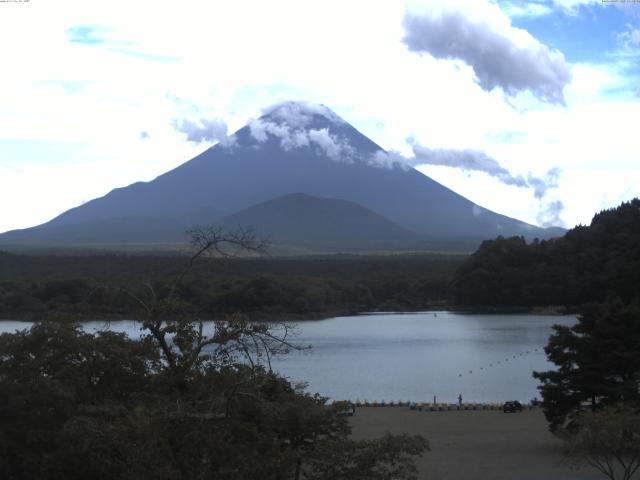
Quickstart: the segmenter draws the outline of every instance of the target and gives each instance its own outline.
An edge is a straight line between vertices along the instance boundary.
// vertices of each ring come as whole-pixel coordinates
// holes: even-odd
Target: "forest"
[[[636,199],[595,215],[590,226],[578,226],[568,231],[564,237],[527,243],[522,237],[498,238],[486,241],[471,255],[423,253],[387,255],[324,255],[297,257],[257,256],[229,258],[203,258],[180,288],[185,301],[192,304],[203,318],[221,318],[236,311],[250,315],[252,319],[305,319],[367,311],[415,311],[438,308],[469,309],[527,309],[552,306],[575,311],[582,305],[616,296],[627,304],[640,290],[640,200]],[[69,318],[119,319],[129,317],[136,309],[135,301],[123,292],[144,289],[151,282],[156,289],[166,289],[185,261],[185,255],[153,253],[142,254],[110,253],[74,255],[0,252],[0,319],[44,319],[47,315],[64,313]]]
[[[522,237],[500,238],[483,242],[479,249],[457,270],[450,286],[453,303],[460,306],[539,306],[558,305],[575,307],[592,302],[601,302],[614,297],[628,304],[640,291],[640,199],[634,199],[615,208],[595,214],[590,226],[578,226],[568,231],[564,237],[543,241],[534,241],[528,245]]]
[[[430,308],[440,308],[448,303],[449,285],[455,271],[466,258],[461,255],[418,254],[400,254],[388,256],[335,255],[300,257],[203,258],[180,286],[182,297],[193,305],[204,318],[221,318],[230,313],[241,312],[250,315],[252,319],[290,318],[302,319],[364,311],[419,310]],[[184,255],[132,254],[68,255],[0,253],[0,318],[25,319],[43,319],[48,315],[64,313],[70,318],[118,319],[130,317],[137,307],[133,299],[122,290],[138,291],[150,282],[160,290],[170,284],[187,259]]]

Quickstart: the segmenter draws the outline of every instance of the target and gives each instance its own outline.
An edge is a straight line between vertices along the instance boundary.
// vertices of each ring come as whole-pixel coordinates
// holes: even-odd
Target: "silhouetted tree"
[[[557,369],[545,372],[534,372],[534,377],[541,381],[540,389],[543,399],[543,408],[552,432],[575,425],[576,416],[586,408],[596,410],[604,406],[621,404],[640,406],[640,307],[636,304],[624,305],[620,300],[604,304],[594,304],[585,308],[574,327],[554,326],[554,333],[545,349],[549,360],[556,365]]]

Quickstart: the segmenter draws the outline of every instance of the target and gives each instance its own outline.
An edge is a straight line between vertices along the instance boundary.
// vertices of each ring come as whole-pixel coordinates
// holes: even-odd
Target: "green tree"
[[[594,304],[585,308],[576,325],[572,327],[556,326],[545,349],[549,360],[557,366],[556,370],[544,372],[534,372],[534,377],[540,380],[544,412],[553,432],[573,425],[577,415],[586,408],[595,410],[603,406],[621,404],[640,406],[640,307],[636,304],[624,305],[620,300],[604,304]]]
[[[583,412],[578,419],[580,427],[577,431],[563,435],[567,458],[576,466],[589,465],[595,468],[611,480],[630,480],[640,467],[640,411],[623,407],[610,406],[596,412]]]
[[[413,457],[425,451],[426,443],[420,437],[388,436],[378,442],[356,442],[349,439],[349,425],[336,406],[328,406],[324,397],[310,394],[271,371],[271,357],[299,347],[291,342],[289,327],[250,322],[239,314],[205,325],[190,302],[183,300],[181,285],[196,260],[211,251],[224,256],[243,250],[259,252],[264,246],[245,230],[229,234],[217,229],[199,228],[192,232],[194,252],[186,266],[166,285],[148,282],[144,292],[123,291],[140,306],[141,339],[137,342],[115,333],[86,334],[78,325],[67,322],[43,321],[30,330],[0,337],[0,476],[7,480],[74,479],[214,479],[243,480],[248,478],[275,479],[330,478],[318,476],[332,467],[335,479],[383,478],[381,471],[400,479],[415,479]]]
[[[64,439],[63,431],[82,409],[92,406],[114,404],[125,410],[137,403],[135,396],[145,391],[149,384],[151,372],[158,371],[159,359],[156,349],[147,341],[133,342],[120,333],[104,332],[92,335],[83,332],[78,325],[46,321],[35,325],[29,330],[10,335],[4,334],[0,336],[0,456],[0,477],[8,479],[55,478],[55,473],[63,463],[58,457],[67,444]]]
[[[602,302],[612,297],[619,297],[627,304],[637,296],[640,289],[640,199],[636,198],[617,207],[596,214],[589,226],[578,226],[568,231],[563,237],[527,244],[522,237],[498,238],[486,241],[464,263],[457,271],[451,286],[455,302],[460,305],[511,306],[534,306],[551,305],[580,306],[592,302]]]

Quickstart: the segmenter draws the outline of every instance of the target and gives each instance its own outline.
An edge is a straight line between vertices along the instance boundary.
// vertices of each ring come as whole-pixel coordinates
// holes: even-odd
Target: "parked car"
[[[506,413],[511,413],[522,412],[523,408],[522,404],[518,401],[508,401],[504,403],[503,408],[503,412]]]
[[[343,416],[353,416],[355,413],[355,406],[352,402],[340,401],[342,402],[337,402],[338,410],[338,415]]]

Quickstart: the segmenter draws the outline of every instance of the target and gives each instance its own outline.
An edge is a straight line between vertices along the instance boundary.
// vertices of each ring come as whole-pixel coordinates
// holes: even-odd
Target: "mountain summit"
[[[69,210],[43,225],[0,235],[0,244],[51,245],[158,243],[187,241],[184,230],[193,224],[213,223],[228,224],[236,213],[296,192],[318,199],[332,199],[349,202],[352,215],[375,216],[378,227],[386,220],[395,233],[389,248],[402,249],[400,231],[405,232],[404,247],[468,250],[475,248],[481,241],[499,235],[547,238],[563,233],[562,229],[544,229],[492,212],[473,203],[414,169],[392,162],[384,150],[325,106],[296,102],[288,102],[273,107],[222,142],[208,149],[191,160],[149,182],[138,182]],[[325,218],[321,220],[324,229],[340,229],[342,220]],[[299,235],[289,238],[270,230],[273,236],[286,243],[303,241]],[[305,243],[322,248],[317,231]],[[358,250],[358,241],[347,241],[349,250]],[[373,225],[362,218],[353,219],[354,224]],[[326,206],[309,211],[336,211]],[[372,242],[364,242],[361,249],[369,249]],[[290,237],[293,226],[289,221],[287,228]],[[268,205],[270,211],[283,202]],[[382,242],[374,242],[379,250]]]

